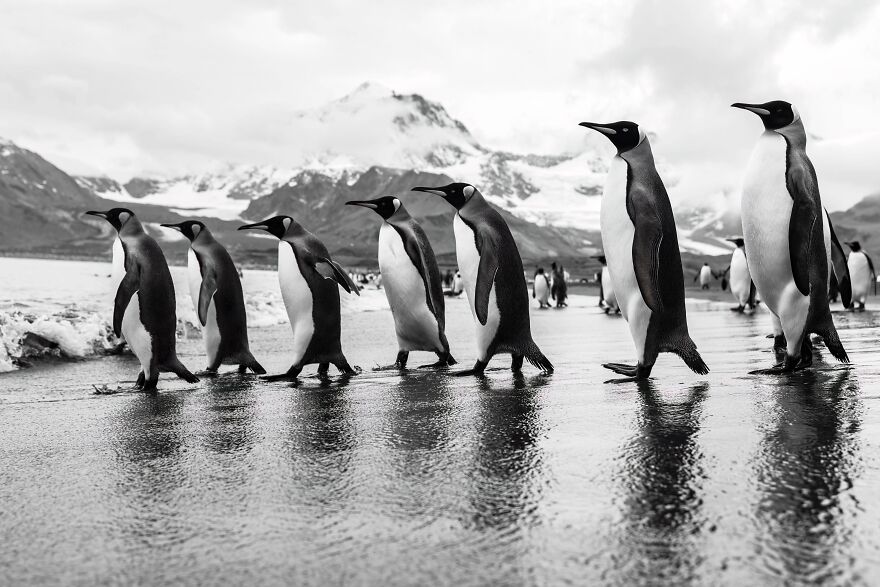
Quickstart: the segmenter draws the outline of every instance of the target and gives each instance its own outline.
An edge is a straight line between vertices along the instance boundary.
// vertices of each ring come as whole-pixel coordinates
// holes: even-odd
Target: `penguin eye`
[[[622,132],[627,133],[625,132],[629,132],[629,128],[628,127],[624,127],[622,130]]]

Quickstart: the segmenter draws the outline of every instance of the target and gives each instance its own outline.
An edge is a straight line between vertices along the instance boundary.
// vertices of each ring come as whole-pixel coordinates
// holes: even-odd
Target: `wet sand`
[[[591,298],[575,297],[567,310],[533,311],[534,337],[558,370],[547,378],[526,367],[524,378],[511,375],[507,356],[494,360],[485,379],[459,379],[435,372],[371,373],[371,366],[392,362],[397,348],[388,311],[355,313],[344,318],[344,351],[365,373],[346,381],[304,377],[298,389],[230,374],[192,386],[163,375],[159,394],[92,395],[90,384],[133,380],[138,368],[131,356],[43,366],[0,376],[0,584],[93,584],[97,583],[455,585],[502,584],[877,584],[880,580],[880,356],[878,314],[834,313],[853,368],[820,361],[814,371],[783,377],[749,376],[746,371],[771,364],[769,315],[741,316],[728,311],[729,303],[690,302],[690,330],[712,372],[704,377],[692,374],[673,355],[662,355],[651,382],[611,384],[601,361],[631,362],[632,348],[623,320],[601,314]],[[271,373],[287,369],[288,328],[277,326],[252,331],[254,352]],[[449,337],[455,357],[466,367],[474,361],[471,318],[463,299],[449,301]],[[202,367],[200,340],[181,341],[182,360],[193,369]],[[411,366],[434,361],[430,354],[413,354]]]

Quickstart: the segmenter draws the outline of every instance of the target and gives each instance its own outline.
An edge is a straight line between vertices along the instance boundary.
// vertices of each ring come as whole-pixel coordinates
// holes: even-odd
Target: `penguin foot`
[[[602,365],[604,367],[618,374],[633,378],[633,380],[646,379],[649,377],[651,369],[642,365],[630,365],[619,363],[607,363]]]
[[[217,370],[204,369],[206,370],[199,371],[195,374],[196,376],[209,377],[209,378],[213,377],[217,377],[219,374]]]
[[[406,371],[405,365],[401,365],[396,362],[393,364],[382,366],[377,366],[372,368],[372,371],[376,372],[397,370],[398,371]]]
[[[295,381],[298,379],[298,375],[293,375],[286,373],[281,374],[269,375],[263,375],[259,377],[261,380],[269,382],[280,381]]]
[[[812,365],[812,356],[808,361],[795,357],[786,356],[786,359],[770,368],[751,371],[748,374],[761,375],[772,375],[787,374],[807,368]]]
[[[417,369],[433,369],[438,370],[445,369],[449,366],[445,360],[436,361],[438,362],[418,366]]]
[[[741,306],[731,307],[730,309],[731,311],[739,313],[744,313],[744,306],[740,305]]]
[[[451,374],[456,377],[467,376],[471,376],[471,375],[480,377],[484,376],[484,372],[488,361],[484,362],[479,360],[477,360],[473,368],[467,370],[455,372],[456,373]]]
[[[480,377],[484,376],[484,370],[470,369],[466,369],[468,370],[458,371],[450,374],[455,377],[474,376],[480,376]]]

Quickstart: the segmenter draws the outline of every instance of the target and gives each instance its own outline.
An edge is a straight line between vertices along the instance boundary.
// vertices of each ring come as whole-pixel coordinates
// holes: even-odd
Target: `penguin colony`
[[[873,263],[857,241],[845,243],[851,250],[848,260],[822,205],[815,170],[806,153],[806,130],[795,106],[778,100],[759,104],[736,103],[731,106],[757,115],[763,126],[744,175],[742,210],[743,237],[729,239],[735,246],[728,271],[737,313],[764,303],[772,313],[779,364],[752,373],[786,373],[812,365],[812,335],[818,335],[833,356],[843,363],[850,362],[835,328],[829,306],[829,289],[840,293],[845,306],[863,311],[870,284],[876,282]],[[602,366],[631,380],[648,378],[660,352],[674,353],[698,375],[709,371],[688,331],[682,266],[672,208],[645,131],[633,121],[606,123],[583,122],[579,125],[602,134],[616,147],[603,193],[600,219],[603,244],[600,302],[606,313],[620,313],[626,321],[635,347],[635,364],[608,362]],[[281,215],[238,228],[264,231],[278,239],[278,280],[292,331],[293,354],[288,372],[269,376],[250,351],[242,286],[232,258],[201,221],[191,220],[161,226],[181,232],[189,240],[188,271],[191,300],[201,325],[207,361],[201,376],[216,375],[221,364],[236,364],[240,373],[250,370],[266,380],[295,380],[306,365],[317,364],[319,375],[326,375],[332,363],[344,377],[356,374],[342,351],[339,289],[357,296],[360,290],[319,239],[289,216]],[[547,375],[555,369],[532,338],[529,315],[529,294],[518,249],[507,223],[471,183],[456,183],[411,189],[442,198],[454,208],[453,228],[462,283],[474,319],[478,354],[473,367],[456,375],[481,375],[495,354],[511,354],[511,370],[519,373],[525,360]],[[176,357],[175,293],[165,256],[131,210],[116,207],[105,212],[86,212],[109,221],[118,234],[113,247],[113,275],[118,287],[114,300],[113,331],[129,345],[141,364],[136,387],[154,392],[160,372],[171,372],[191,383],[199,380]],[[374,200],[346,202],[375,212],[381,221],[377,254],[385,291],[392,313],[399,348],[394,363],[376,369],[406,369],[410,351],[435,353],[438,361],[425,367],[440,369],[456,365],[445,332],[445,304],[439,269],[427,235],[396,196],[386,196]],[[532,293],[546,304],[546,278]]]

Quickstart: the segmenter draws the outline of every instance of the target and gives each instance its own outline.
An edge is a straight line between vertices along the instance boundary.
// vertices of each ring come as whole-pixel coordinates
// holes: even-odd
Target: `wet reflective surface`
[[[47,366],[0,376],[0,583],[357,584],[383,585],[476,584],[878,584],[880,580],[880,353],[876,315],[834,314],[855,367],[849,369],[819,361],[817,370],[786,377],[749,376],[747,370],[771,364],[768,315],[734,316],[725,304],[693,303],[688,307],[692,334],[712,371],[706,378],[693,375],[672,355],[662,355],[651,382],[612,384],[600,361],[630,361],[632,350],[623,321],[599,314],[591,298],[573,298],[573,308],[533,312],[534,336],[558,369],[554,376],[511,376],[506,358],[495,359],[483,380],[416,371],[403,375],[368,372],[347,381],[304,378],[298,388],[227,375],[192,386],[163,376],[157,397],[131,393],[94,397],[88,384],[132,379],[136,366],[129,356]],[[395,344],[390,314],[381,311],[352,314],[344,319],[344,348],[351,362],[367,368],[394,360]],[[286,370],[287,326],[255,330],[253,350],[270,371]],[[463,301],[449,301],[449,337],[456,357],[466,366],[473,360],[471,318]],[[187,340],[181,346],[184,363],[200,365],[199,341]],[[413,355],[413,366],[434,358]]]

